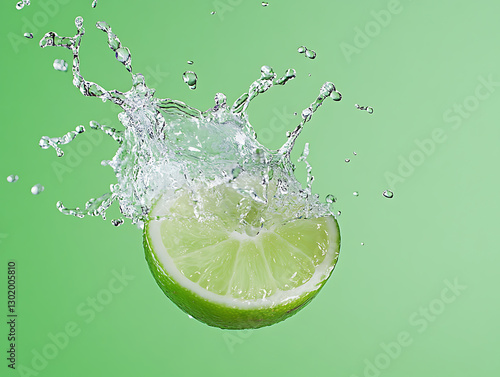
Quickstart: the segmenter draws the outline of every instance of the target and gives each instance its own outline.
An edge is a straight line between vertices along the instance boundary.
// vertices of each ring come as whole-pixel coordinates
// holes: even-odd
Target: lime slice
[[[312,300],[328,279],[337,261],[340,244],[340,238],[338,224],[333,216],[284,221],[284,215],[255,200],[243,195],[239,190],[227,185],[220,185],[210,189],[200,190],[194,194],[183,190],[175,195],[165,195],[156,203],[144,228],[144,246],[148,263],[154,277],[163,291],[174,303],[191,316],[211,326],[229,329],[257,328],[270,325],[290,317]]]

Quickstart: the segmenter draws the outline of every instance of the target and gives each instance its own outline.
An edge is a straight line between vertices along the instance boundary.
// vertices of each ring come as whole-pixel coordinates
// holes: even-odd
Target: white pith
[[[306,295],[310,292],[318,290],[325,279],[327,279],[334,267],[334,262],[338,256],[338,229],[336,225],[335,220],[332,218],[327,221],[328,233],[330,237],[329,248],[322,262],[315,268],[315,272],[307,282],[295,288],[284,291],[277,288],[275,293],[268,297],[250,300],[246,299],[236,298],[229,295],[221,295],[210,291],[202,287],[198,284],[190,280],[179,271],[162,241],[161,228],[162,220],[154,220],[149,222],[148,229],[148,235],[151,243],[151,247],[155,254],[164,272],[179,285],[191,291],[202,298],[213,303],[230,307],[243,309],[262,308],[267,308],[279,305],[284,305]],[[258,244],[260,236],[250,236],[236,232],[229,233],[229,239],[240,241],[245,240],[252,239]],[[164,209],[170,205],[166,203],[158,203],[159,205],[152,211],[152,215],[155,215],[155,210]]]

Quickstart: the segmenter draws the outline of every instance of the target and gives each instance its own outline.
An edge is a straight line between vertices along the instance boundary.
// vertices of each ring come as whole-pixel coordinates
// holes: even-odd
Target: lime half
[[[154,277],[163,291],[174,303],[191,316],[209,325],[227,329],[257,328],[270,325],[283,320],[296,313],[313,299],[328,279],[337,261],[340,244],[340,236],[337,222],[333,216],[285,221],[283,215],[248,197],[242,196],[241,192],[227,185],[221,185],[213,188],[197,191],[195,195],[187,191],[182,191],[176,195],[161,197],[151,211],[149,220],[144,226],[144,246],[148,263]]]

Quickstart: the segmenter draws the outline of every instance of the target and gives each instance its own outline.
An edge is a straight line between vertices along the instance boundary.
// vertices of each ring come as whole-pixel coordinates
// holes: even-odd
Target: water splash
[[[7,179],[6,177],[7,182],[12,183],[17,182],[19,178],[18,175],[13,174],[8,176],[7,175]]]
[[[130,72],[132,71],[131,62],[131,56],[130,52],[128,48],[123,46],[120,41],[118,37],[113,33],[111,27],[105,22],[97,22],[96,27],[101,30],[107,33],[108,37],[108,45],[111,50],[115,52],[115,58],[124,65],[126,69]],[[83,18],[79,17],[75,21],[77,28],[80,23],[83,30]]]
[[[307,195],[312,195],[312,183],[314,179],[314,177],[312,174],[312,167],[308,161],[307,160],[309,153],[309,143],[305,143],[304,149],[301,155],[298,160],[298,162],[304,162],[306,166],[306,174],[307,172],[306,183],[307,187],[306,187],[305,191]]]
[[[310,106],[303,110],[301,114],[302,118],[302,122],[296,127],[297,128],[288,135],[289,139],[278,151],[278,155],[289,157],[294,145],[297,138],[300,134],[305,124],[310,121],[313,115],[317,110],[323,103],[326,98],[330,98],[336,101],[340,101],[342,97],[341,93],[337,91],[334,84],[331,82],[326,82],[321,88],[319,94],[314,102]],[[295,71],[293,71],[293,77],[295,77]]]
[[[39,142],[39,146],[43,149],[47,149],[50,147],[54,148],[58,157],[63,157],[64,153],[60,147],[59,149],[59,145],[67,144],[73,140],[74,140],[77,135],[85,132],[85,128],[81,125],[76,127],[75,131],[71,131],[66,134],[62,137],[51,138],[47,136],[42,136]]]
[[[372,107],[368,106],[361,106],[357,104],[355,104],[355,107],[359,110],[365,111],[369,113],[369,114],[373,114],[374,110]]]
[[[33,33],[30,33],[26,32],[25,34],[24,32],[24,37],[28,39],[33,39],[34,35],[33,37]]]
[[[260,4],[264,7],[266,7],[270,4],[267,2],[262,2],[262,4]]]
[[[112,159],[102,164],[113,168],[118,183],[110,185],[110,191],[98,197],[90,199],[82,208],[69,208],[59,201],[56,206],[62,213],[79,217],[88,215],[105,217],[106,210],[117,200],[123,216],[139,224],[146,220],[152,204],[162,195],[175,196],[176,191],[188,189],[195,201],[200,187],[210,188],[220,184],[232,185],[244,200],[253,200],[290,219],[325,216],[331,214],[329,203],[323,203],[312,191],[313,178],[308,160],[309,148],[307,143],[299,160],[307,166],[307,184],[305,189],[294,176],[295,165],[290,162],[290,154],[302,129],[327,98],[339,102],[342,97],[332,82],[325,82],[316,98],[301,114],[302,119],[283,146],[276,150],[271,150],[259,143],[255,132],[248,120],[247,108],[252,100],[276,85],[284,85],[297,76],[295,70],[289,69],[281,76],[276,74],[270,66],[263,66],[259,77],[230,107],[224,94],[216,93],[214,107],[202,112],[182,102],[167,98],[156,98],[154,89],[147,87],[143,74],[133,73],[130,51],[123,45],[106,22],[97,22],[96,27],[107,34],[109,48],[115,52],[115,57],[131,74],[132,88],[126,93],[115,90],[107,90],[95,82],[85,80],[80,71],[79,49],[85,31],[82,17],[76,17],[75,22],[77,33],[72,37],[62,37],[53,32],[46,33],[40,42],[40,47],[55,46],[67,48],[73,52],[73,83],[84,96],[97,97],[105,101],[110,101],[122,109],[118,117],[124,128],[123,132],[91,120],[90,129],[97,132],[104,132],[117,142],[118,150]],[[42,148],[54,148],[59,157],[63,154],[60,146],[70,142],[85,129],[80,126],[62,137],[54,138],[45,136],[39,141]],[[255,177],[258,186],[240,183],[239,176]],[[247,206],[242,205],[240,215],[243,223]],[[121,225],[122,219],[111,221],[116,226]]]
[[[30,4],[30,0],[22,0],[16,3],[16,9],[19,10],[23,9],[25,6],[29,6]]]
[[[114,140],[120,144],[123,142],[123,131],[116,130],[115,128],[108,126],[99,124],[97,121],[90,121],[89,125],[90,125],[91,128],[95,130],[99,130],[103,132],[114,139]]]

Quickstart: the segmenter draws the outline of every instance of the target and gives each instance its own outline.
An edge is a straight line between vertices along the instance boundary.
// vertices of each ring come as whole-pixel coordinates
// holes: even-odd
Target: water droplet
[[[350,162],[350,159],[346,158],[348,159],[345,159],[345,162],[348,163]]]
[[[373,114],[374,111],[372,107],[368,106],[361,106],[357,104],[355,104],[355,107],[359,110],[365,111],[369,113],[369,114]]]
[[[353,196],[358,197],[359,195],[359,194],[356,190],[354,193],[353,191]]]
[[[320,95],[325,98],[331,94],[335,89],[335,87],[333,83],[331,82],[327,82],[321,87],[320,91]]]
[[[288,78],[295,78],[296,76],[296,71],[293,69],[289,69],[285,72],[285,76]]]
[[[386,190],[383,192],[383,196],[387,198],[393,198],[394,194],[391,190]]]
[[[341,93],[336,90],[334,91],[330,94],[330,97],[335,101],[339,101],[343,98],[342,97]]]
[[[361,242],[361,246],[364,246],[364,242]]]
[[[27,39],[32,39],[33,37],[33,33],[26,33],[28,32],[24,33],[24,37],[29,38]]]
[[[301,115],[304,120],[307,121],[311,119],[313,112],[313,111],[310,107],[303,110]]]
[[[309,49],[305,51],[305,56],[310,59],[315,59],[316,57],[316,52],[313,50],[309,50]]]
[[[316,53],[314,50],[310,50],[306,47],[304,46],[300,46],[297,51],[300,53],[304,53],[307,58],[311,59],[315,59],[316,57]],[[311,75],[310,73],[309,76]]]
[[[108,32],[110,29],[109,24],[103,21],[99,21],[96,23],[96,27],[103,31]]]
[[[31,192],[33,195],[37,195],[44,191],[44,186],[40,184],[36,184],[31,188]]]
[[[12,174],[7,177],[7,182],[12,183],[16,182],[19,178],[18,175]]]
[[[22,0],[17,3],[16,4],[16,9],[19,10],[23,9],[25,6],[29,6],[30,4],[30,0]]]
[[[79,16],[78,15],[75,19],[75,25],[79,30],[82,29],[83,25],[83,17]]]
[[[122,219],[114,219],[112,220],[111,221],[112,225],[116,226],[117,227],[123,224],[124,222],[124,220]]]
[[[189,60],[188,59],[187,64],[192,65],[194,64],[194,61]]]
[[[53,63],[53,66],[55,70],[66,72],[68,68],[68,63],[61,59],[55,59]]]
[[[211,15],[215,15],[216,13],[217,12],[213,11],[212,10]]]
[[[337,200],[337,199],[334,195],[330,194],[328,194],[325,199],[327,203],[331,204],[336,202]]]
[[[356,157],[357,153],[358,152],[353,151],[353,155],[355,155]]]
[[[130,52],[128,48],[124,47],[119,47],[121,48],[116,49],[115,55],[117,60],[122,63],[125,64],[130,58]]]
[[[197,89],[196,88],[197,80],[197,76],[195,72],[191,71],[185,71],[182,76],[183,80],[188,86],[191,90]]]
[[[42,137],[39,142],[39,146],[43,149],[48,149],[50,146],[50,138],[46,137]]]
[[[337,215],[337,217],[341,215],[341,211],[338,211],[336,217]]]
[[[294,112],[294,116],[297,116],[299,114],[296,112]]]
[[[97,4],[97,0],[93,0],[93,1],[91,5],[92,8],[95,8]]]
[[[268,66],[262,66],[261,69],[261,79],[267,80],[271,79],[275,77],[275,74],[272,68]]]
[[[267,2],[262,2],[262,6],[265,7],[266,7],[270,4]]]

